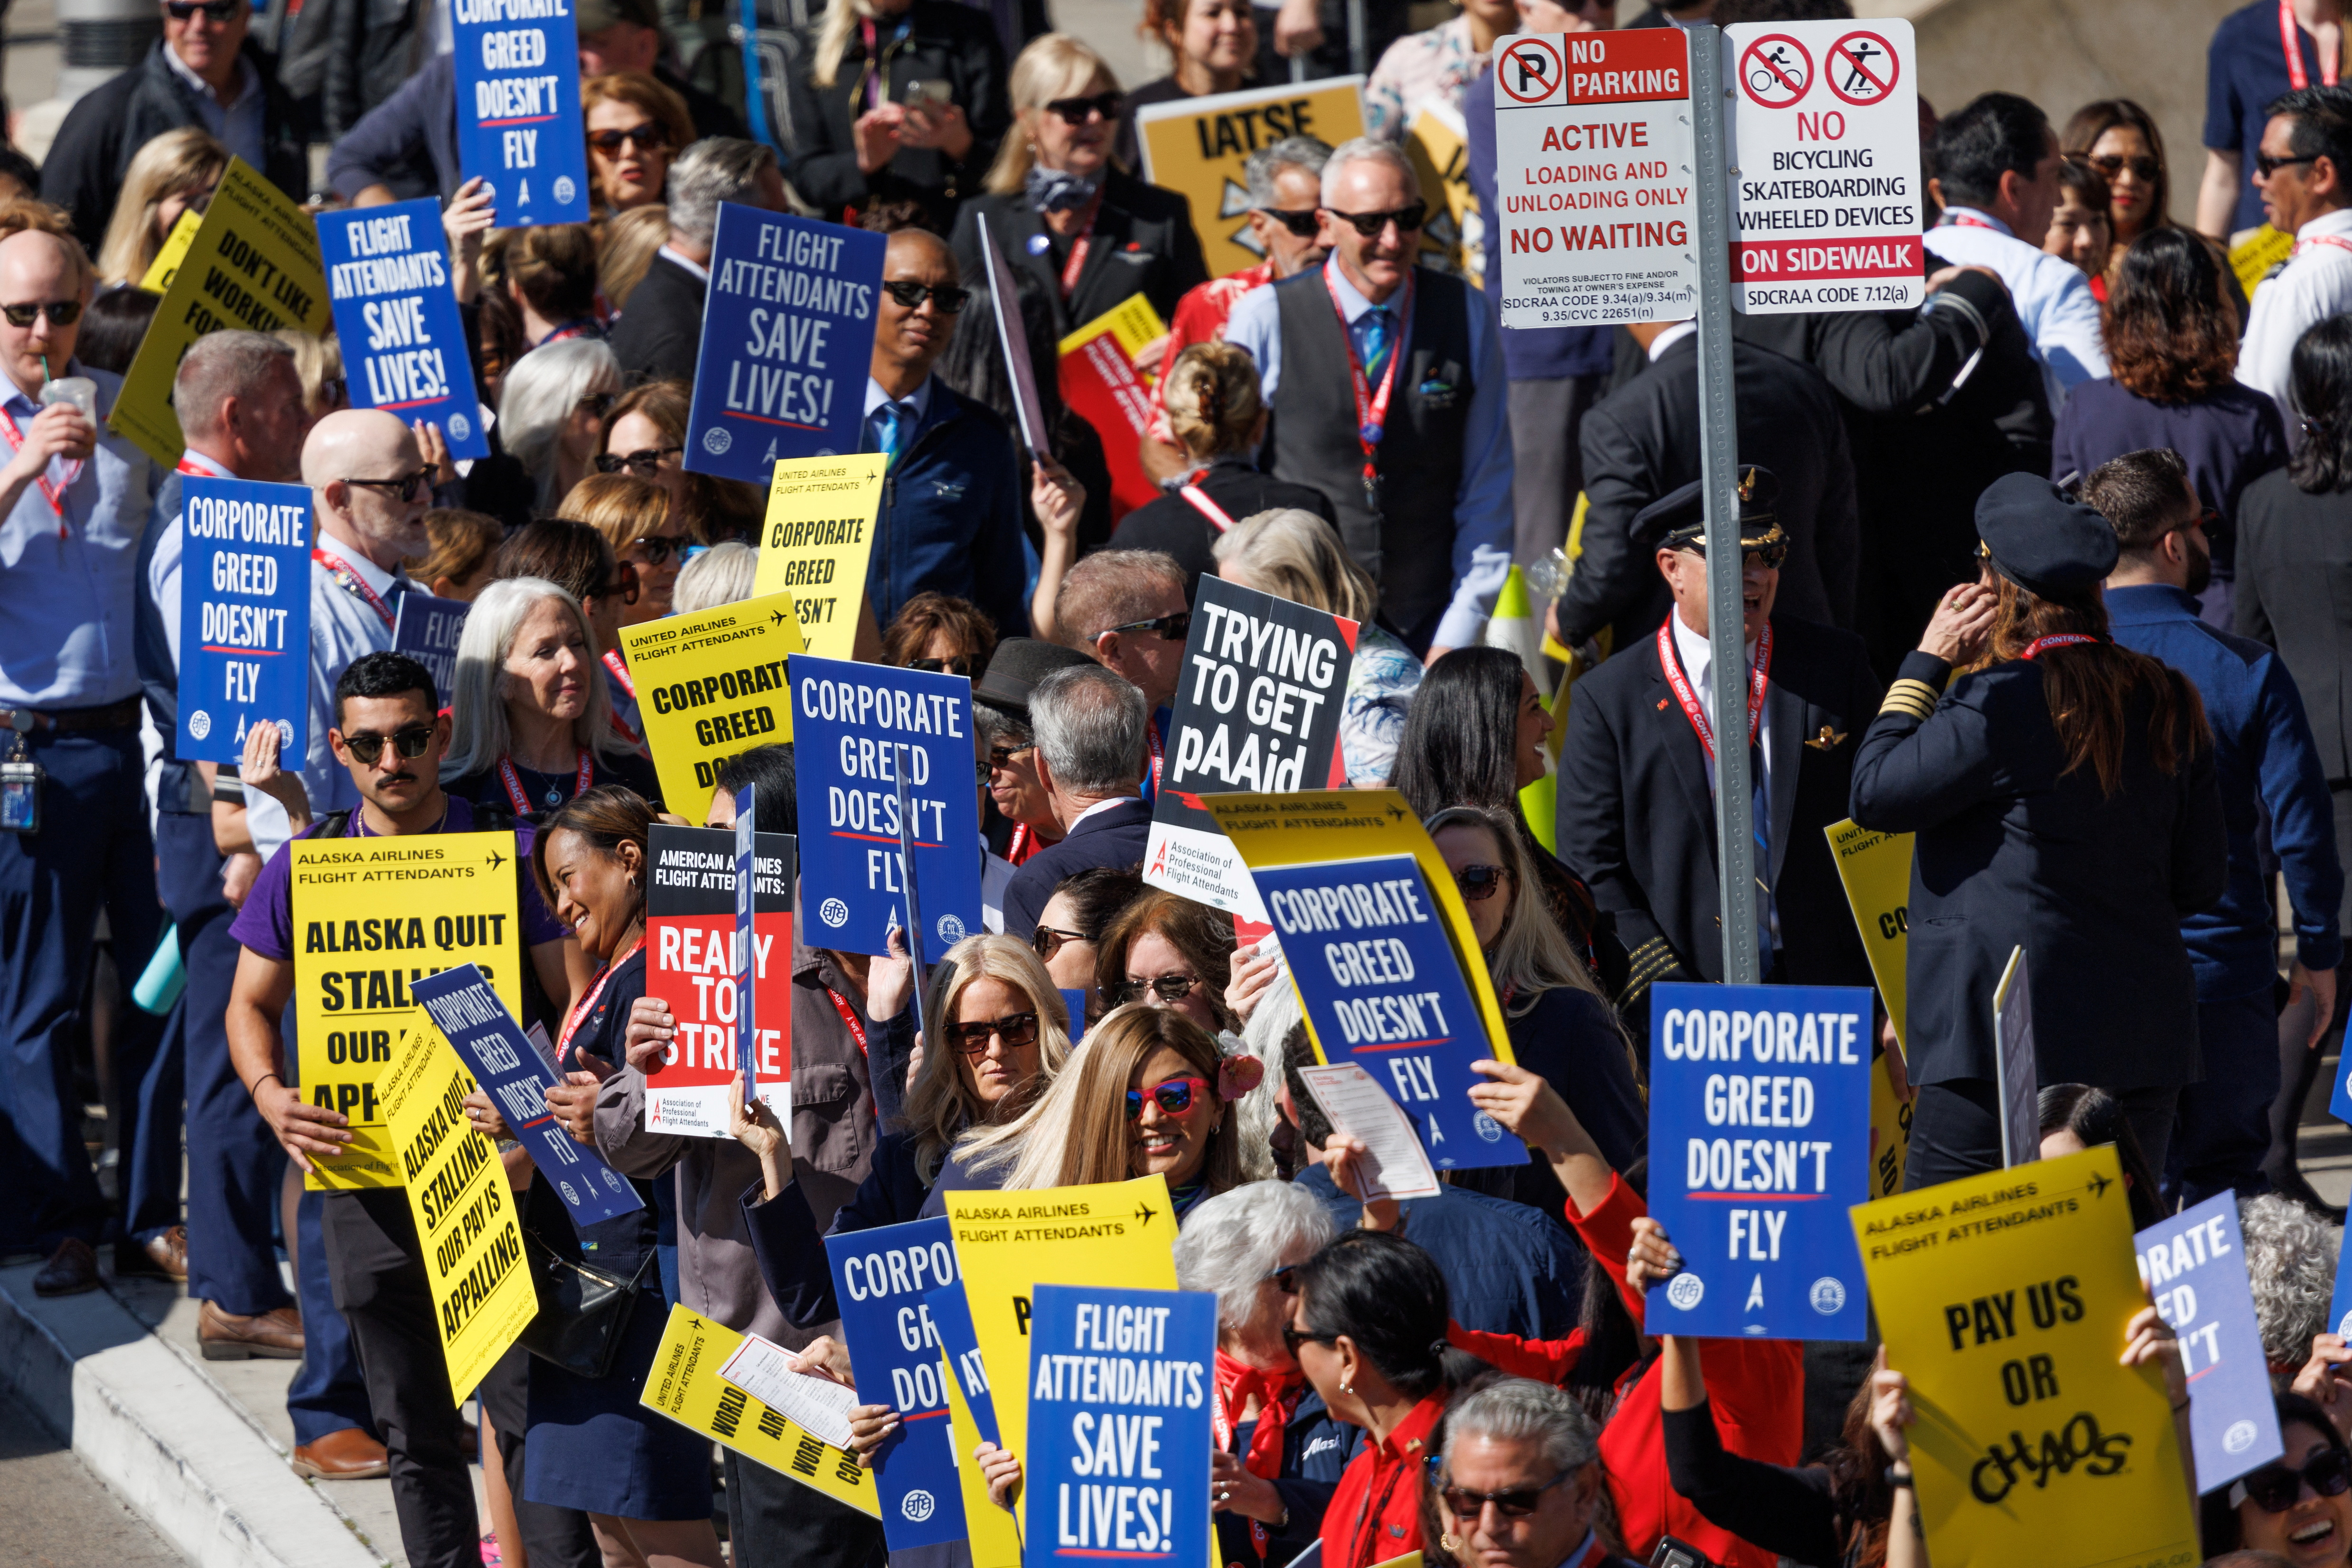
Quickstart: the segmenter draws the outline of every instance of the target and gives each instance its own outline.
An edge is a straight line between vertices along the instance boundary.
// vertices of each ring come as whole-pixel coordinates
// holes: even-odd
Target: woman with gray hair
[[[677,576],[672,595],[673,614],[683,614],[744,600],[751,596],[757,565],[757,552],[751,547],[733,539],[714,545],[688,561]]]
[[[1612,1552],[1615,1530],[1599,1462],[1599,1429],[1579,1403],[1563,1389],[1525,1378],[1504,1377],[1475,1386],[1451,1407],[1433,1446],[1441,1453],[1424,1500],[1424,1537],[1436,1543],[1425,1554],[1433,1564],[1469,1563],[1483,1568],[1633,1568],[1630,1561]]]
[[[1180,1288],[1215,1293],[1219,1317],[1212,1488],[1222,1563],[1261,1562],[1278,1568],[1318,1539],[1325,1507],[1360,1437],[1360,1430],[1339,1427],[1307,1382],[1282,1336],[1292,1312],[1296,1267],[1332,1240],[1336,1227],[1324,1207],[1305,1187],[1261,1180],[1202,1200],[1184,1221],[1173,1252]]]
[[[498,432],[505,450],[528,471],[536,486],[534,509],[541,514],[555,513],[573,486],[593,471],[604,413],[622,389],[621,365],[608,343],[588,338],[550,343],[520,358],[505,376],[499,397]]]

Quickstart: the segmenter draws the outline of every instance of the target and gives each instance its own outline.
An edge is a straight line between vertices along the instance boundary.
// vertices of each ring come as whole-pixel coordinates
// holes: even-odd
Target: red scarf
[[[1248,1473],[1271,1480],[1280,1474],[1286,1427],[1307,1385],[1303,1372],[1276,1373],[1250,1367],[1220,1349],[1214,1357],[1218,1400],[1214,1423],[1219,1448],[1229,1449],[1251,1395],[1255,1394],[1263,1404],[1243,1466]]]

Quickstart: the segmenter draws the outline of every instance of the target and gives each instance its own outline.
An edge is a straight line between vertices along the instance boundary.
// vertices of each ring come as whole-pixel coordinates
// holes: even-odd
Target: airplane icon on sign
[[[1139,1204],[1138,1208],[1135,1212],[1139,1224],[1147,1226],[1157,1212],[1147,1206]]]
[[[494,871],[505,863],[505,858],[494,849],[489,852],[487,863]]]

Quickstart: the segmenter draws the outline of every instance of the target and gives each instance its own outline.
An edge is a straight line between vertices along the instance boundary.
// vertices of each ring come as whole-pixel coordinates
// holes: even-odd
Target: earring
[[[1352,1388],[1351,1380],[1343,1379],[1339,1385],[1340,1392],[1344,1395],[1352,1396]]]
[[[1450,1531],[1441,1535],[1441,1545],[1450,1554],[1459,1554],[1464,1544],[1462,1540]]]

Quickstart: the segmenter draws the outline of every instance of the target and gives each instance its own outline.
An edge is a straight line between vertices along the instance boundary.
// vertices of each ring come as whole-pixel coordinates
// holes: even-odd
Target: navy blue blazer
[[[1465,1328],[1536,1338],[1557,1338],[1568,1334],[1578,1322],[1583,1285],[1583,1252],[1568,1231],[1530,1207],[1451,1185],[1437,1197],[1402,1202],[1404,1235],[1434,1257],[1447,1282],[1452,1320]],[[1337,1186],[1327,1167],[1317,1164],[1300,1172],[1294,1180],[1316,1196],[1342,1231],[1355,1227],[1361,1205]]]
[[[1003,906],[1003,934],[1025,942],[1031,938],[1043,910],[1062,881],[1083,871],[1100,866],[1123,867],[1139,866],[1144,858],[1151,817],[1150,806],[1140,798],[1118,803],[1082,821],[1065,839],[1031,857],[1015,873],[1006,890]]]

